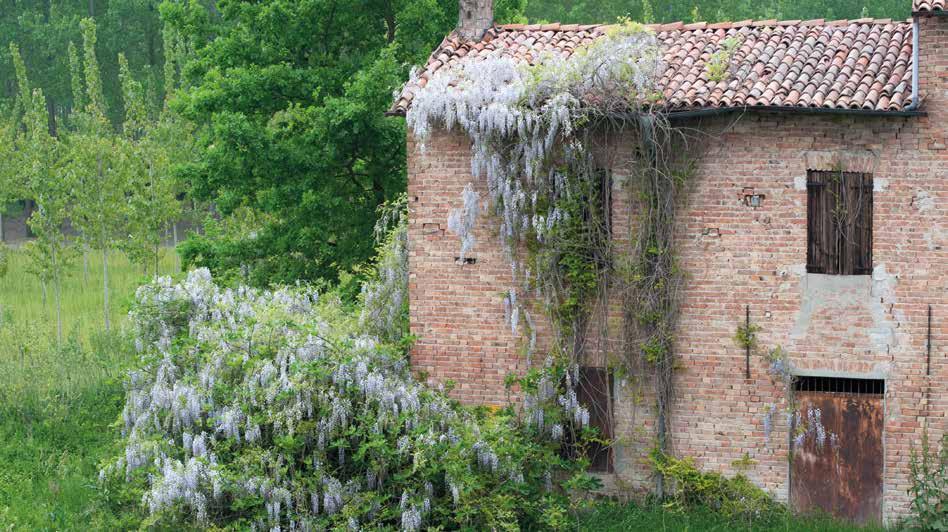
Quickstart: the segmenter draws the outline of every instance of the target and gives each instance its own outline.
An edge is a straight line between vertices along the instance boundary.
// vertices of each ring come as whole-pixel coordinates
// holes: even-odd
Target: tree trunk
[[[4,224],[3,215],[2,211],[0,211],[0,243],[6,242],[5,241],[5,231]],[[0,209],[2,209],[3,206],[0,206]]]
[[[25,202],[24,213],[25,213],[24,220],[27,221],[29,220],[32,214],[35,207],[35,202],[28,198]],[[29,223],[25,223],[26,231],[26,237],[31,239],[34,235]]]
[[[89,251],[87,245],[83,245],[83,281],[85,285],[88,285],[89,271]]]
[[[106,332],[110,331],[109,297],[108,268],[108,244],[107,229],[100,219],[100,243],[102,251],[103,275],[103,282],[104,324]],[[97,162],[97,171],[100,184],[99,189],[99,204],[100,208],[105,208],[101,183],[103,179],[102,157],[100,153]]]
[[[109,296],[108,262],[108,250],[106,246],[103,246],[102,252],[103,270],[103,280],[104,324],[107,333],[110,329]]]
[[[57,333],[58,345],[61,346],[63,341],[63,331],[61,301],[61,283],[60,268],[55,250],[53,250],[52,255],[53,278],[54,288],[54,295],[56,311],[57,327]]]

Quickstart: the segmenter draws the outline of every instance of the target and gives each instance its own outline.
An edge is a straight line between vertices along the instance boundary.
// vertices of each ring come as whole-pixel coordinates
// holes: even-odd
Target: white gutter
[[[917,14],[913,16],[913,24],[912,28],[913,32],[912,41],[913,41],[912,62],[912,99],[911,104],[904,110],[909,111],[915,111],[919,106],[920,97],[919,92],[919,29],[920,25],[919,18]]]

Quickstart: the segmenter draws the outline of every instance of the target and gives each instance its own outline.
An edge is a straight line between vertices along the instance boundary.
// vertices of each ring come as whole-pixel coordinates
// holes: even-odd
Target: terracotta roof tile
[[[750,107],[780,107],[854,109],[872,111],[902,111],[912,102],[912,25],[908,22],[862,19],[858,21],[745,21],[738,23],[652,25],[664,55],[665,71],[659,83],[666,105],[673,111],[715,108]],[[604,35],[608,25],[496,25],[477,43],[461,42],[455,34],[448,35],[433,55],[417,84],[406,86],[391,111],[400,115],[406,111],[418,87],[423,86],[442,65],[479,59],[494,53],[506,54],[528,62],[535,61],[544,50],[570,55],[580,44],[587,44]],[[722,49],[724,41],[732,36],[740,40],[732,55],[729,70],[722,80],[710,80],[707,63],[714,54]],[[944,3],[948,0],[916,0],[916,4]]]
[[[948,0],[913,0],[913,5],[912,12],[915,14],[948,14]]]

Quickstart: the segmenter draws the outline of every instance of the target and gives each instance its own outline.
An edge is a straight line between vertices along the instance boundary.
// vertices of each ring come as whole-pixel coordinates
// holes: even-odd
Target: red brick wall
[[[703,468],[735,474],[733,463],[746,453],[758,463],[746,474],[784,499],[787,495],[787,432],[782,420],[767,442],[761,423],[766,406],[780,399],[782,394],[772,385],[762,356],[752,357],[752,379],[744,379],[744,351],[732,340],[748,304],[763,348],[783,346],[797,369],[818,374],[870,376],[886,379],[885,416],[884,514],[888,520],[907,512],[908,456],[927,419],[933,438],[948,430],[948,353],[944,348],[948,331],[948,93],[948,18],[921,19],[920,83],[926,117],[870,117],[748,113],[691,123],[709,134],[677,228],[682,261],[687,277],[677,341],[682,368],[676,377],[677,400],[672,411],[672,451],[683,456],[694,456]],[[461,190],[470,182],[487,198],[486,185],[470,175],[469,141],[456,134],[436,133],[423,149],[409,140],[410,262],[411,330],[419,338],[411,357],[414,366],[437,382],[456,381],[455,396],[469,403],[501,404],[508,398],[502,382],[506,374],[524,370],[521,334],[513,334],[504,320],[503,294],[512,284],[510,267],[497,238],[493,218],[484,212],[479,219],[473,265],[455,265],[460,240],[445,229],[449,210],[459,207]],[[840,168],[874,174],[873,276],[820,276],[806,273],[806,171]],[[639,458],[651,443],[649,385],[637,390],[628,379],[619,383],[617,405],[617,483],[640,482],[648,475]],[[629,194],[617,179],[615,232],[628,235]],[[934,311],[931,377],[924,375],[928,304]],[[760,208],[745,206],[741,198],[747,188],[765,197]],[[541,326],[541,345],[550,334],[541,309],[533,308],[532,316]],[[620,321],[615,309],[605,321],[610,335],[618,334]]]

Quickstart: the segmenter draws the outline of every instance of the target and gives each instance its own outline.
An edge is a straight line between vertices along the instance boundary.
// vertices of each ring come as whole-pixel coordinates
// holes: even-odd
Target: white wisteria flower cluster
[[[156,523],[172,527],[186,523],[235,525],[270,530],[318,530],[332,528],[391,527],[410,531],[463,521],[477,528],[478,505],[484,493],[510,494],[527,491],[525,481],[541,485],[550,470],[540,471],[524,454],[530,446],[508,446],[518,439],[501,423],[492,429],[438,392],[413,379],[402,353],[378,342],[375,336],[361,334],[329,320],[327,308],[337,304],[304,287],[263,290],[219,287],[203,269],[192,271],[182,283],[161,278],[139,289],[131,316],[143,365],[128,376],[126,403],[122,414],[125,451],[100,473],[104,482],[142,489],[142,505]]]
[[[360,323],[364,331],[380,339],[396,341],[401,338],[406,327],[405,320],[407,313],[409,272],[408,267],[408,236],[407,219],[402,218],[388,234],[379,250],[379,255],[373,278],[363,284],[361,291],[363,305],[360,316]]]
[[[408,127],[423,145],[437,127],[451,130],[458,128],[469,136],[472,142],[472,174],[486,179],[493,205],[500,218],[500,232],[512,247],[529,228],[538,229],[553,223],[563,214],[553,211],[545,214],[537,213],[538,193],[553,197],[561,192],[564,180],[550,154],[565,151],[568,158],[585,156],[585,148],[576,132],[596,117],[630,112],[653,101],[662,67],[661,55],[655,35],[638,24],[623,24],[569,56],[553,53],[542,54],[532,66],[501,53],[481,59],[461,62],[455,67],[440,69],[414,97],[407,115]]]

